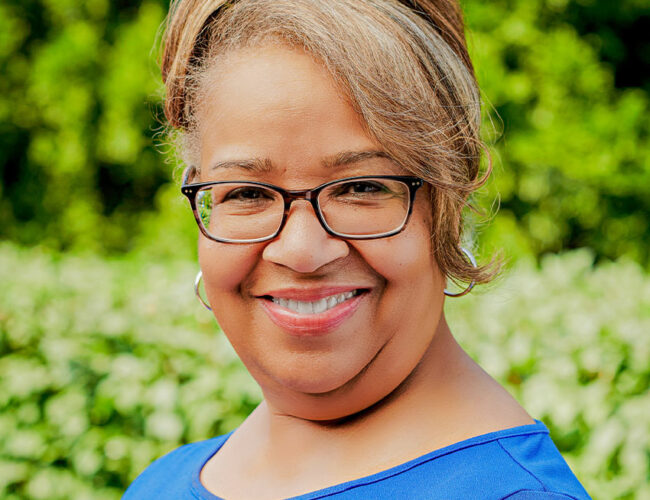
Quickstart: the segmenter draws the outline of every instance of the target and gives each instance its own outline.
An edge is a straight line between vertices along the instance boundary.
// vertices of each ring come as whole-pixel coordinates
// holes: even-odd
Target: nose
[[[346,241],[329,235],[321,225],[310,203],[305,200],[299,200],[293,202],[284,227],[278,236],[265,247],[263,253],[263,258],[268,261],[282,265],[300,273],[312,273],[327,264],[348,255],[349,247]]]

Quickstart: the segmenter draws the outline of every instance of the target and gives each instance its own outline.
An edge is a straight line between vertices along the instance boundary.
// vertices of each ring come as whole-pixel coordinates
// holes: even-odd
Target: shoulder
[[[136,478],[123,495],[122,500],[130,500],[146,498],[169,499],[178,499],[187,498],[199,477],[199,473],[203,465],[223,444],[230,434],[221,436],[206,440],[187,444],[176,449],[157,459]]]
[[[385,472],[345,485],[349,489],[353,487],[366,498],[378,497],[387,491],[408,492],[412,498],[436,498],[455,499],[478,498],[488,500],[588,500],[590,497],[573,474],[550,438],[548,430],[541,421],[536,423],[477,436],[433,452]]]
[[[521,490],[504,498],[503,500],[575,500],[576,497],[571,496],[561,493],[545,491],[533,490]]]
[[[498,439],[497,442],[505,455],[511,460],[514,466],[519,468],[523,477],[530,477],[533,487],[524,488],[505,498],[521,500],[530,499],[557,499],[568,498],[581,500],[590,498],[562,456],[552,440],[546,427],[538,420],[537,427],[541,428],[542,432],[509,436]]]

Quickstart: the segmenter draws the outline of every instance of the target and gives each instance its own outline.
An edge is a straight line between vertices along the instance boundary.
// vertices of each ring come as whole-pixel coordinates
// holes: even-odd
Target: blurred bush
[[[489,228],[480,228],[485,247],[505,247],[507,255],[542,254],[568,248],[590,246],[598,258],[626,255],[644,264],[649,264],[650,232],[647,214],[650,210],[650,181],[648,41],[650,6],[646,0],[518,0],[465,0],[472,52],[487,102],[493,106],[496,131],[494,153],[496,168],[486,205],[500,192],[501,210]],[[155,62],[157,50],[152,47],[169,2],[162,0],[87,0],[0,0],[0,237],[26,244],[43,244],[56,249],[92,249],[103,252],[116,252],[149,245],[159,254],[194,255],[192,216],[169,206],[176,197],[170,181],[172,168],[156,150],[156,133],[160,131],[161,80]]]
[[[191,284],[197,267],[184,261],[153,262],[145,255],[109,260],[51,254],[39,249],[24,250],[9,244],[0,245],[0,497],[7,500],[30,499],[67,500],[116,499],[135,476],[156,457],[184,443],[221,434],[237,426],[259,400],[260,393],[208,313],[196,302]],[[649,499],[650,395],[650,280],[638,265],[625,260],[592,268],[593,253],[578,251],[544,259],[540,268],[524,259],[495,289],[447,302],[450,325],[466,349],[536,417],[543,420],[572,468],[596,500]]]
[[[647,1],[629,0],[613,3],[606,0],[574,1],[565,0],[487,1],[464,1],[471,30],[469,39],[479,81],[487,102],[497,112],[491,116],[501,137],[495,146],[495,172],[490,191],[493,196],[500,196],[501,208],[492,225],[485,230],[484,241],[487,245],[508,248],[508,252],[541,254],[579,247],[591,247],[598,258],[626,256],[648,265],[650,257],[650,140],[650,99],[650,42],[646,39],[650,25],[650,5]]]
[[[0,244],[0,428],[0,499],[99,499],[119,498],[129,481],[156,457],[183,442],[220,434],[236,426],[260,399],[259,389],[245,372],[209,314],[196,305],[192,284],[197,267],[184,261],[153,262],[147,257],[105,261],[95,257],[62,257],[35,250],[27,251]]]
[[[79,2],[72,0],[3,0],[0,4],[0,31],[4,40],[0,52],[0,168],[2,178],[0,197],[0,236],[29,244],[39,243],[61,249],[125,250],[140,231],[141,213],[154,210],[154,197],[162,185],[170,180],[170,168],[155,147],[154,136],[160,125],[156,120],[160,110],[160,79],[153,46],[156,33],[165,15],[164,2],[110,2],[106,0]]]
[[[650,278],[635,262],[624,260],[593,266],[594,252],[584,249],[544,257],[538,267],[530,259],[521,259],[507,277],[492,290],[480,290],[460,300],[448,300],[446,308],[449,323],[457,339],[482,367],[499,381],[515,396],[531,415],[544,421],[551,431],[551,435],[573,470],[594,499],[650,499],[650,333]]]

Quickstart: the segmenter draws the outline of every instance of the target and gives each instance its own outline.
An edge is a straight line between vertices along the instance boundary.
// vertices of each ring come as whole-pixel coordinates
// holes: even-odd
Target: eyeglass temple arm
[[[182,184],[183,186],[187,185],[190,178],[192,176],[196,173],[196,168],[193,166],[190,166],[186,167],[183,173],[182,180]]]

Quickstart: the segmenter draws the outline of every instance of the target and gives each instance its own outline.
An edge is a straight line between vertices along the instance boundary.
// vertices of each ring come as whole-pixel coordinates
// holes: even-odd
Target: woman
[[[489,281],[492,271],[475,265],[470,253],[460,247],[463,209],[471,193],[480,186],[479,94],[466,48],[459,6],[454,0],[407,1],[387,0],[181,0],[173,5],[165,43],[163,75],[167,87],[166,116],[179,135],[186,164],[182,191],[190,200],[199,229],[199,261],[209,306],[244,364],[262,388],[264,400],[239,428],[227,435],[182,447],[155,462],[131,485],[124,498],[214,499],[341,498],[539,499],[588,498],[551,441],[543,423],[533,420],[517,402],[470,358],[454,340],[443,314],[446,279],[473,283]]]

